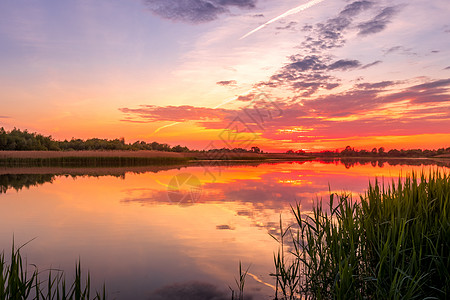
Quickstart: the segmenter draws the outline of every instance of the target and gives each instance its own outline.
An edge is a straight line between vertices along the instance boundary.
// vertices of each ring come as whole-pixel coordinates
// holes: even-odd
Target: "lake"
[[[168,299],[167,293],[175,294],[180,291],[195,290],[205,298],[213,294],[218,299],[231,299],[229,287],[236,289],[235,279],[238,275],[240,261],[249,271],[245,287],[246,293],[257,299],[272,299],[274,279],[269,275],[273,270],[273,254],[279,246],[268,233],[276,234],[280,216],[286,224],[293,221],[289,207],[299,201],[304,212],[310,211],[315,201],[322,198],[326,203],[330,192],[351,192],[356,199],[376,177],[385,182],[404,176],[409,172],[442,168],[448,171],[448,166],[437,166],[428,160],[362,161],[319,161],[260,163],[221,165],[214,163],[184,167],[145,167],[122,169],[10,169],[0,169],[0,248],[8,255],[14,238],[17,246],[34,239],[23,248],[23,256],[41,270],[52,268],[66,270],[67,278],[71,278],[78,257],[85,271],[89,270],[94,288],[99,290],[104,282],[111,299]]]

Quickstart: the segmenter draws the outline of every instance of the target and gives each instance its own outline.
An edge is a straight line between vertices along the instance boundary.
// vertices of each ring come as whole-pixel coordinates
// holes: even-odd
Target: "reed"
[[[244,271],[243,272],[242,264],[243,263],[239,262],[239,279],[235,278],[236,285],[238,289],[237,293],[233,288],[229,286],[230,290],[231,290],[232,296],[231,295],[232,300],[244,300],[244,294],[245,280],[249,270],[250,266]]]
[[[22,300],[26,299],[41,300],[87,300],[91,299],[96,300],[106,299],[106,290],[104,285],[102,292],[97,292],[91,297],[90,280],[90,276],[88,272],[86,281],[82,280],[81,262],[77,263],[75,269],[75,279],[71,284],[67,282],[63,272],[58,270],[53,270],[56,274],[49,270],[47,280],[41,280],[41,274],[35,265],[33,271],[29,271],[27,262],[23,260],[20,251],[23,246],[16,250],[13,243],[10,260],[10,262],[6,262],[4,253],[0,253],[0,299]]]
[[[291,208],[296,220],[296,225],[284,230],[280,224],[281,233],[280,250],[275,256],[275,265],[277,285],[276,299],[447,299],[450,295],[450,179],[449,174],[436,170],[426,175],[414,173],[389,185],[384,185],[377,181],[369,186],[367,192],[357,202],[349,195],[330,195],[329,208],[323,208],[321,202],[317,203],[310,215],[303,214],[299,204]],[[286,251],[284,240],[288,236],[292,245]]]

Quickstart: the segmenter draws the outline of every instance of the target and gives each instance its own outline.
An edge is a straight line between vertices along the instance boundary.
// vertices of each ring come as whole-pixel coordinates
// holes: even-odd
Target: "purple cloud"
[[[399,12],[399,7],[386,7],[377,15],[371,20],[358,25],[359,30],[358,34],[363,36],[377,33],[383,31],[386,27],[391,21],[394,16]]]
[[[217,85],[225,86],[236,85],[237,83],[237,81],[235,80],[226,80],[222,81],[216,82]]]
[[[219,15],[228,12],[230,7],[235,7],[247,9],[255,8],[256,0],[144,0],[146,6],[155,14],[166,19],[190,23],[202,23],[211,21],[217,19]]]

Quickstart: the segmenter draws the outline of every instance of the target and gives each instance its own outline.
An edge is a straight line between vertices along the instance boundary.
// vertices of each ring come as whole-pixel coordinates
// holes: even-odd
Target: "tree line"
[[[59,151],[82,150],[152,150],[172,152],[186,152],[190,151],[187,147],[179,145],[171,147],[170,145],[162,143],[154,142],[148,143],[144,141],[137,141],[133,143],[126,143],[124,138],[114,139],[110,140],[106,139],[94,138],[85,140],[72,138],[71,140],[57,141],[50,136],[46,136],[36,133],[31,133],[26,130],[14,129],[10,131],[6,131],[2,126],[0,129],[0,150],[29,151],[33,150],[42,151]]]
[[[217,152],[222,153],[265,153],[259,147],[255,146],[252,146],[250,150],[243,148],[231,148],[233,149],[225,148],[219,148],[221,149],[216,148],[207,150],[198,151],[198,152],[215,153]]]
[[[38,133],[32,133],[25,130],[15,129],[8,131],[1,127],[0,130],[0,151],[4,150],[23,151],[29,150],[40,151],[101,150],[151,150],[171,152],[224,152],[247,153],[264,153],[259,147],[253,147],[249,150],[241,148],[227,149],[228,148],[203,150],[202,151],[192,150],[185,146],[177,145],[173,147],[165,143],[138,141],[131,143],[126,143],[124,138],[108,139],[93,138],[84,140],[72,138],[71,140],[58,141],[49,136],[45,136]],[[322,157],[431,157],[446,154],[450,154],[450,147],[431,150],[413,149],[403,150],[392,149],[386,152],[384,147],[374,148],[370,151],[366,150],[358,150],[348,145],[343,151],[326,151],[307,153],[303,150],[289,150],[285,153],[291,154],[304,155],[318,155]]]

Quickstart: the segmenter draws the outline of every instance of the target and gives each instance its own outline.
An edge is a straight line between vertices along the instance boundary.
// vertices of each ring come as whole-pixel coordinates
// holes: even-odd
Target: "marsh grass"
[[[249,270],[250,266],[244,271],[242,267],[242,263],[240,261],[239,264],[239,278],[235,278],[235,282],[238,289],[237,293],[233,288],[229,287],[231,291],[232,295],[232,300],[244,300],[244,294],[245,280]]]
[[[116,156],[118,157],[110,156],[66,156],[62,157],[16,157],[0,158],[0,167],[119,167],[136,166],[159,165],[163,165],[180,164],[188,162],[189,159],[184,157],[136,157]]]
[[[16,250],[13,243],[10,261],[6,261],[4,253],[0,253],[0,299],[9,299],[13,300],[32,299],[38,300],[42,299],[49,300],[86,300],[93,299],[97,300],[106,299],[106,290],[104,285],[102,292],[98,292],[91,296],[90,283],[90,276],[88,272],[86,281],[83,281],[80,261],[77,263],[75,269],[75,277],[72,283],[67,283],[64,273],[59,270],[48,270],[48,276],[46,276],[46,280],[42,280],[42,273],[40,273],[35,265],[30,265],[34,268],[31,272],[25,259],[25,262],[20,253],[21,247]]]
[[[280,220],[280,236],[277,240],[280,244],[280,250],[274,257],[277,286],[276,299],[447,299],[450,295],[450,175],[436,169],[427,175],[414,173],[387,186],[376,181],[357,202],[348,195],[331,194],[328,209],[323,208],[321,202],[317,203],[310,215],[303,214],[299,204],[291,208],[296,220],[295,226],[284,229]],[[287,237],[292,245],[286,250],[284,241]]]

